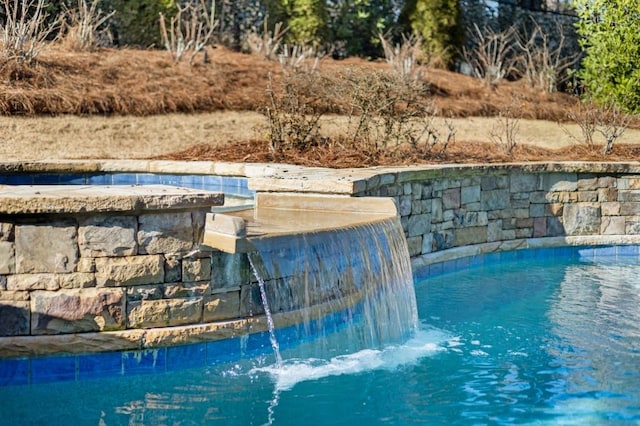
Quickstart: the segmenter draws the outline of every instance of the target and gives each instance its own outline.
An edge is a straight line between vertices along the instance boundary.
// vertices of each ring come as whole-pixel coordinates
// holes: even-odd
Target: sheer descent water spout
[[[390,343],[399,343],[412,335],[417,327],[417,313],[408,248],[393,200],[385,199],[279,195],[258,198],[257,209],[234,214],[214,215],[210,218],[205,243],[214,247],[217,236],[221,242],[219,249],[241,249],[250,253],[253,268],[260,281],[252,284],[255,290],[250,292],[248,312],[266,314],[278,329],[286,324],[290,329],[276,342],[290,347],[310,337],[329,336],[340,330],[347,330],[349,336],[339,343],[322,338],[316,346],[320,357],[346,353],[365,348],[379,348]]]

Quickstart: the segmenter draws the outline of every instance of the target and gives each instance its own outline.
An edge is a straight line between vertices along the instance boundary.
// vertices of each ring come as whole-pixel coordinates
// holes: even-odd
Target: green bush
[[[600,105],[616,104],[625,112],[640,113],[640,42],[640,0],[575,0],[575,6],[579,16],[577,27],[578,32],[581,37],[581,45],[586,55],[582,61],[582,67],[578,73],[589,95]]]
[[[110,10],[117,11],[112,19],[112,27],[117,44],[121,46],[138,46],[145,47],[161,45],[161,40],[159,24],[159,14],[161,13],[168,17],[174,16],[177,11],[176,0],[107,0],[104,5],[108,5]]]

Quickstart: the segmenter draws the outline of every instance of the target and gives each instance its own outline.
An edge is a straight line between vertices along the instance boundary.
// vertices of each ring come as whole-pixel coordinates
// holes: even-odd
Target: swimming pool
[[[115,376],[74,381],[0,387],[0,424],[231,424],[326,425],[359,424],[624,424],[640,422],[640,271],[638,246],[614,247],[527,250],[469,258],[431,267],[415,284],[421,328],[410,342],[380,349],[363,348],[351,354],[337,354],[326,359],[309,358],[319,344],[331,348],[334,341],[350,337],[342,331],[319,340],[283,349],[284,366],[274,370],[272,354],[267,349],[194,368],[166,369],[159,373]]]

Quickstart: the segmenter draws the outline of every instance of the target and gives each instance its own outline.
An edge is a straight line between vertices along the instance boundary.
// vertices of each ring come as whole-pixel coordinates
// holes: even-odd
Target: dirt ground
[[[8,62],[0,65],[0,160],[21,160],[101,158],[167,158],[193,160],[260,161],[281,161],[335,167],[355,167],[390,163],[437,162],[565,160],[637,160],[640,143],[640,127],[635,122],[620,139],[613,156],[603,158],[600,153],[603,139],[596,139],[597,146],[588,147],[578,143],[580,128],[566,121],[568,112],[576,108],[578,98],[562,93],[547,94],[536,92],[521,82],[505,82],[494,88],[487,87],[479,80],[442,70],[424,69],[424,77],[431,88],[431,96],[442,117],[448,117],[455,131],[455,140],[444,153],[414,153],[390,158],[384,155],[374,158],[354,152],[339,152],[340,146],[321,147],[314,152],[273,157],[263,139],[265,118],[256,112],[265,103],[269,74],[275,80],[283,73],[279,64],[251,55],[242,54],[220,48],[209,51],[209,63],[173,64],[167,52],[146,50],[107,49],[91,53],[74,53],[53,49],[43,52],[34,66]],[[516,139],[519,147],[508,156],[491,139],[492,130],[496,125],[496,116],[512,106],[516,96],[518,100]],[[323,59],[319,71],[335,77],[345,68],[388,69],[384,61],[368,62],[357,59],[342,61]],[[323,120],[323,133],[330,137],[344,129],[344,117],[328,115]],[[441,117],[435,120],[445,134]]]

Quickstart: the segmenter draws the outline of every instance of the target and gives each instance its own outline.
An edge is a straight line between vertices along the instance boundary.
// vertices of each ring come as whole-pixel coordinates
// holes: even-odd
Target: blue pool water
[[[275,369],[273,355],[266,350],[261,354],[197,368],[86,380],[0,387],[0,424],[96,425],[131,424],[319,425],[502,424],[640,424],[640,264],[636,250],[609,248],[595,252],[589,248],[507,254],[456,261],[457,272],[452,264],[435,266],[415,284],[421,328],[414,338],[404,344],[375,350],[364,348],[351,354],[338,354],[327,359],[308,358],[318,343],[328,347],[346,335],[338,331],[321,342],[309,342],[283,349],[283,367]]]

